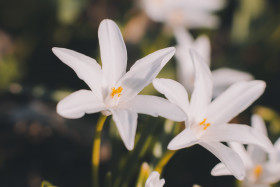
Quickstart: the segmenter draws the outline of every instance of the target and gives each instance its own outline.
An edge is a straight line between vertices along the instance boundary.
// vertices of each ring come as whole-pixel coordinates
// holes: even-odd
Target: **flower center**
[[[199,123],[200,124],[198,125],[203,127],[203,130],[205,130],[210,126],[212,125],[210,123],[206,123],[206,119],[207,120],[205,117],[203,121]]]
[[[120,88],[119,86],[116,90],[115,87],[112,87],[111,90],[112,90],[111,92],[111,96],[113,99],[116,94],[119,98],[121,95],[121,93],[123,89],[120,85]]]
[[[259,178],[261,174],[263,169],[261,165],[257,165],[254,169],[254,171],[253,171],[256,178]]]

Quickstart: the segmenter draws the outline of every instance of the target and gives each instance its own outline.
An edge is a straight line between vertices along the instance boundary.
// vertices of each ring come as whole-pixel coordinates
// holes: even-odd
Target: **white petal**
[[[146,179],[145,187],[163,187],[163,186],[165,182],[165,180],[164,179],[160,179],[160,176],[158,172],[154,171],[149,175],[149,176],[147,180]]]
[[[252,161],[252,160],[250,156],[247,152],[243,145],[239,143],[235,142],[229,142],[229,147],[233,149],[241,158],[245,166],[245,168],[252,168],[254,164]]]
[[[249,145],[247,149],[249,154],[251,157],[254,163],[261,163],[265,162],[267,154],[265,151],[264,151],[259,147],[253,145]],[[261,133],[262,133],[266,136],[267,136],[267,132],[265,124],[262,118],[256,114],[251,117],[252,127],[257,130]]]
[[[280,137],[279,137],[274,144],[275,149],[280,152]]]
[[[217,142],[202,142],[199,144],[208,150],[218,158],[227,168],[237,179],[242,180],[245,176],[245,169],[242,161],[238,154],[233,151],[233,150],[226,146],[221,143]]]
[[[194,44],[194,48],[201,56],[202,57],[203,57],[208,66],[210,66],[211,52],[211,48],[210,41],[208,37],[203,35],[204,36],[200,36],[195,40]]]
[[[168,145],[168,149],[171,150],[176,150],[192,146],[193,145],[199,143],[199,141],[195,136],[193,132],[188,128],[187,128],[180,133],[174,138],[171,141]]]
[[[132,99],[134,97],[146,86],[151,83],[163,67],[170,59],[174,54],[175,52],[175,48],[173,47],[169,47],[171,48],[166,48],[155,52],[137,61],[117,84],[117,87],[121,86],[123,87],[122,96],[119,101]]]
[[[180,47],[181,46],[191,46],[193,44],[194,40],[190,33],[184,28],[186,27],[178,27],[174,29],[174,33],[176,40]]]
[[[155,117],[161,116],[165,118],[170,119],[174,121],[182,121],[186,120],[187,117],[185,113],[176,105],[163,98],[155,96],[145,95],[137,95],[136,97],[125,104],[127,106],[125,106],[138,113],[146,114],[151,115]]]
[[[205,109],[209,104],[211,102],[213,85],[212,84],[212,78],[211,73],[209,68],[205,62],[199,54],[192,50],[190,51],[193,62],[195,69],[195,77],[194,90],[191,97],[190,108],[192,115],[193,116],[197,116],[197,118],[201,118]]]
[[[263,171],[260,177],[260,181],[263,183],[269,184],[273,184],[279,181],[280,179],[280,164],[279,162],[277,163],[270,163],[263,165]]]
[[[242,81],[249,81],[254,79],[254,77],[250,74],[246,72],[243,72],[241,71],[228,68],[219,68],[219,69],[212,71],[214,88],[213,90],[214,94],[213,92],[214,97],[216,97],[226,90],[228,87],[237,82]]]
[[[126,71],[127,61],[127,53],[125,44],[123,38],[119,29],[115,22],[112,21],[112,20],[106,19],[100,23],[98,33],[100,48],[102,63],[102,69],[104,76],[104,83],[109,89],[114,86],[119,79],[124,75]]]
[[[58,103],[57,108],[57,113],[66,118],[74,119],[82,117],[85,113],[95,113],[106,109],[105,105],[99,100],[93,92],[86,90],[80,90],[73,93],[66,97]]]
[[[52,49],[53,53],[63,62],[74,70],[79,78],[82,79],[99,98],[102,98],[100,90],[100,81],[102,78],[102,74],[100,65],[93,59],[89,57],[75,51],[63,48],[59,48],[55,47],[53,48]]]
[[[254,102],[264,91],[266,85],[264,81],[260,81],[254,80],[256,81],[243,82],[239,82],[234,84],[230,87],[218,97],[209,105],[208,110],[207,118],[210,122],[211,123],[216,125],[225,123],[229,121],[234,117],[244,110]]]
[[[135,112],[124,109],[110,109],[110,110],[112,113],[113,119],[118,129],[120,135],[125,145],[128,150],[132,150],[134,146],[135,137],[137,124],[137,113]]]
[[[232,174],[226,167],[223,163],[221,163],[217,164],[213,169],[212,168],[211,175],[215,176],[219,176],[232,175]]]
[[[244,144],[251,144],[256,145],[267,151],[271,151],[272,148],[273,150],[273,146],[269,139],[262,133],[255,129],[247,125],[229,124],[225,124],[221,125],[215,126],[210,126],[207,130],[205,134],[203,136],[203,141],[212,142],[210,141],[229,142],[238,142]]]
[[[256,129],[257,130],[258,130],[263,133],[263,134],[267,136],[267,131],[265,123],[263,119],[258,115],[254,114],[251,118],[252,127]]]
[[[187,114],[189,113],[189,101],[188,94],[183,86],[179,83],[173,80],[169,79],[164,79],[160,78],[162,79],[155,79],[153,82],[154,87],[161,93],[164,94],[167,99],[178,106]]]

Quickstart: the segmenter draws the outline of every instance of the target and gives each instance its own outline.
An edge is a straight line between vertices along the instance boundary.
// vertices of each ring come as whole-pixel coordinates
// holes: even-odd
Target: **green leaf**
[[[44,180],[43,182],[42,180],[41,187],[57,187],[59,186],[55,186],[49,182]]]

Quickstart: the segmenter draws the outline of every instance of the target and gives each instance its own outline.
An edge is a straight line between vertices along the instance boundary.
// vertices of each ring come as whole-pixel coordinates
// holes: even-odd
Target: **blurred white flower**
[[[214,28],[218,26],[219,22],[218,17],[212,14],[214,12],[224,7],[226,1],[222,0],[141,0],[141,5],[144,10],[150,19],[156,22],[163,22],[173,27],[187,27],[188,29],[202,27],[210,28]]]
[[[190,53],[187,52],[191,48],[195,49],[204,59],[206,63],[210,66],[211,58],[211,50],[210,41],[207,36],[201,36],[194,40],[192,36],[184,28],[180,28],[175,30],[175,36],[178,43],[175,55],[178,63],[177,64],[178,80],[180,81],[190,94],[193,90],[194,84],[194,67],[191,58]],[[213,97],[217,96],[227,89],[231,84],[241,81],[248,81],[253,79],[252,75],[248,73],[228,68],[221,68],[216,70],[212,71],[213,81]]]
[[[278,182],[280,179],[280,160],[275,160],[274,154],[279,150],[279,144],[278,140],[275,144],[274,149],[269,155],[264,151],[258,147],[252,145],[248,145],[247,150],[241,144],[234,142],[229,143],[229,145],[235,152],[239,154],[245,166],[246,176],[243,181],[242,186],[247,187],[267,187],[271,184]],[[267,133],[264,121],[261,117],[257,115],[252,115],[252,124],[253,128],[257,129],[262,133],[267,136]],[[231,175],[231,173],[222,163],[218,163],[212,170],[211,174],[215,176],[227,175]]]
[[[80,118],[86,113],[95,113],[101,111],[106,115],[112,115],[124,144],[129,150],[133,149],[137,122],[137,113],[148,114],[154,116],[162,116],[177,121],[182,121],[185,119],[182,111],[177,106],[162,98],[154,96],[142,95],[137,94],[154,79],[162,68],[169,60],[174,55],[175,49],[171,47],[157,51],[137,61],[126,74],[127,58],[127,51],[122,36],[118,27],[112,20],[105,20],[101,22],[98,32],[102,63],[102,67],[93,59],[77,52],[68,49],[58,48],[53,48],[53,52],[57,57],[74,70],[80,79],[84,80],[91,90],[80,90],[71,94],[58,103],[57,108],[57,112],[62,116],[68,118]]]
[[[165,180],[164,179],[160,179],[160,174],[158,172],[154,171],[149,175],[149,176],[145,184],[145,187],[163,187],[163,186],[165,182]]]
[[[211,72],[208,66],[203,60],[195,51],[191,51],[191,54],[195,69],[195,76],[194,89],[189,103],[187,92],[184,87],[179,83],[173,80],[167,79],[155,79],[153,82],[154,87],[161,93],[165,95],[172,103],[177,104],[186,114],[185,129],[174,138],[168,145],[168,149],[172,150],[176,150],[191,146],[195,144],[199,144],[208,150],[223,162],[236,178],[241,179],[245,176],[245,170],[241,159],[233,150],[221,143],[235,141],[242,143],[257,145],[265,149],[270,150],[272,145],[267,137],[257,130],[247,125],[233,124],[228,123],[231,119],[247,108],[250,105],[264,92],[265,86],[265,82],[261,81],[257,81],[239,82],[234,84],[219,96],[215,100],[211,102],[213,85]]]

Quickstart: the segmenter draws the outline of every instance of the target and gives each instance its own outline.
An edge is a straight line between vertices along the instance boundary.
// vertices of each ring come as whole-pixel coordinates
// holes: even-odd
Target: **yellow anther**
[[[254,174],[256,178],[259,178],[261,174],[263,169],[261,165],[257,165],[254,169]]]
[[[207,119],[205,117],[203,121],[198,124],[201,125],[205,124],[205,123]]]
[[[199,123],[199,125],[203,125],[204,126],[203,130],[205,130],[210,126],[212,125],[210,123],[206,123],[206,119],[207,120],[205,117],[203,121]]]
[[[120,88],[119,86],[116,90],[115,87],[112,87],[111,90],[112,90],[111,95],[112,98],[117,94],[119,98],[121,95],[121,93],[123,89],[120,85]]]

